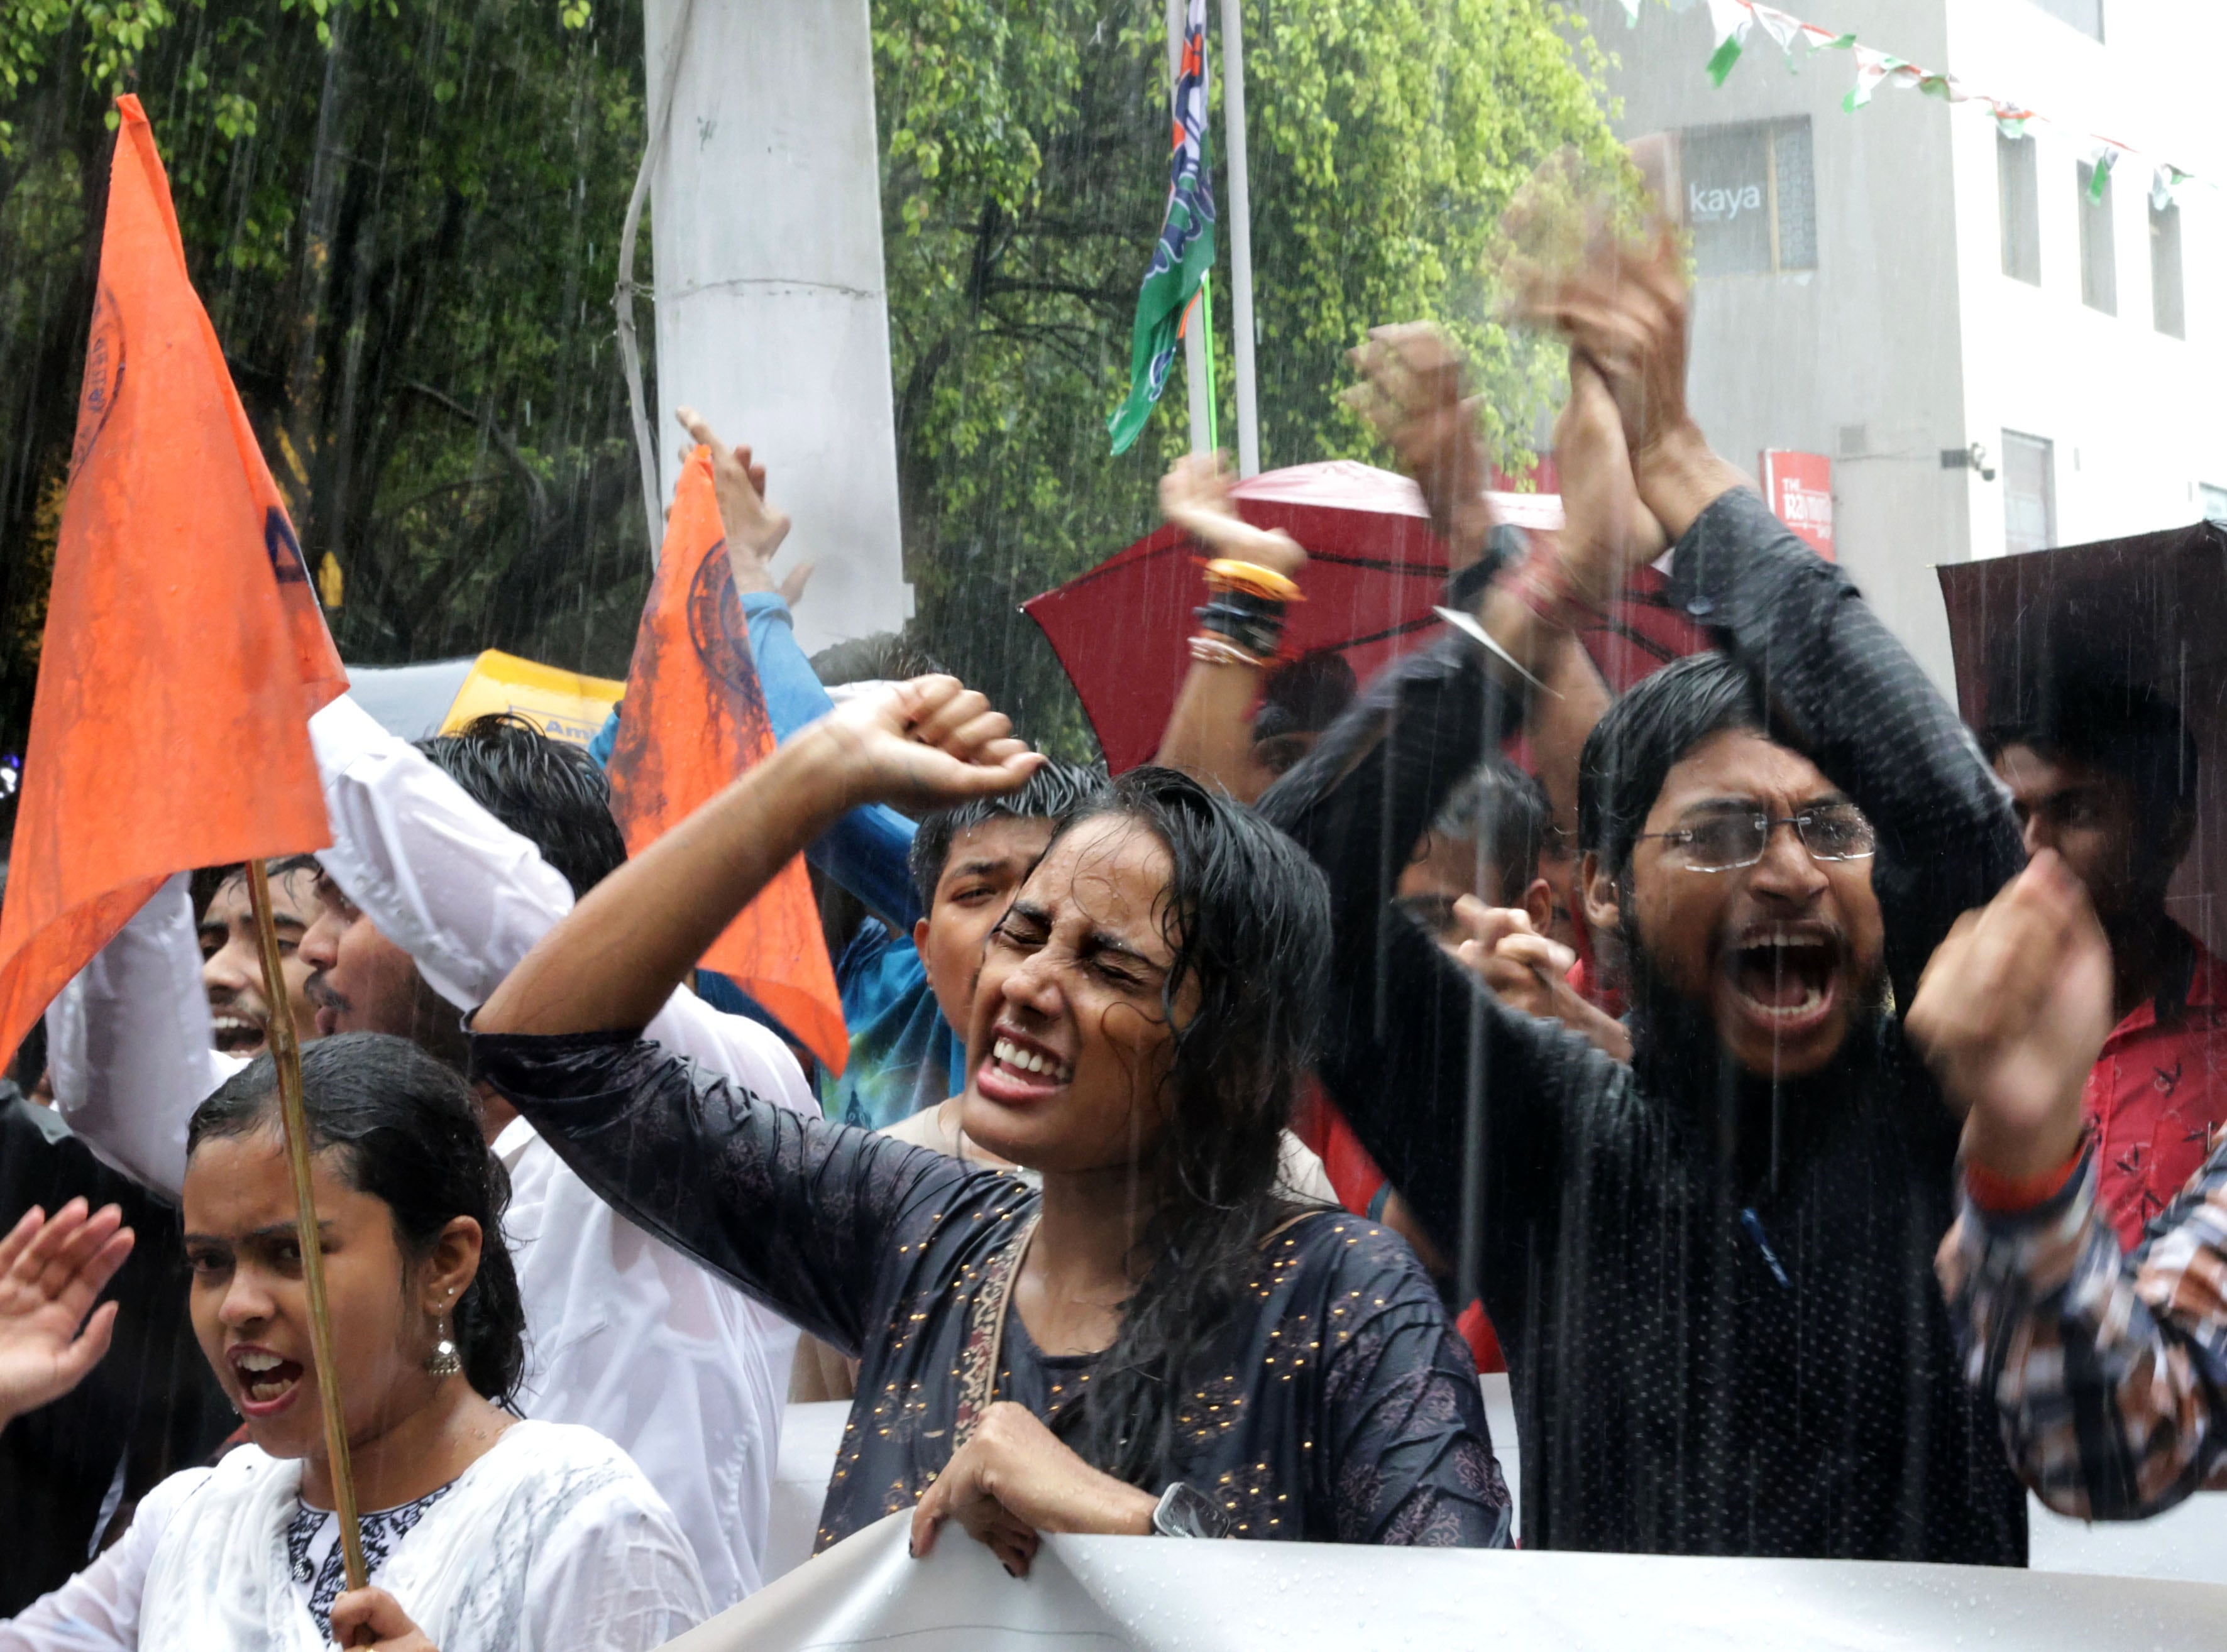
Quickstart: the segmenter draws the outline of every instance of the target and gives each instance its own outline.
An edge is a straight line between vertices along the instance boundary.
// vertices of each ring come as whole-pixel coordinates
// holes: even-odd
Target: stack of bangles
[[[1297,584],[1288,577],[1259,564],[1224,558],[1208,562],[1204,570],[1209,600],[1194,612],[1200,630],[1189,641],[1193,660],[1206,663],[1261,667],[1273,661],[1279,651],[1287,603],[1302,599]]]
[[[1546,545],[1538,545],[1524,559],[1508,567],[1493,583],[1519,599],[1544,622],[1560,630],[1573,632],[1604,625],[1607,617],[1600,607],[1579,591],[1560,556]]]

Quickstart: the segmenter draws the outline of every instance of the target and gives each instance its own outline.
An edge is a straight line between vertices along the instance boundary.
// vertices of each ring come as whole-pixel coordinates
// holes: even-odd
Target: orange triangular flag
[[[175,871],[322,848],[331,839],[306,725],[308,716],[347,684],[309,583],[304,561],[188,273],[163,169],[137,97],[123,97],[67,494],[60,532],[0,937],[0,1051],[12,1051],[53,997]]]
[[[775,738],[750,651],[745,619],[733,585],[712,481],[709,450],[699,447],[683,468],[630,665],[617,739],[609,765],[614,809],[631,852],[639,852],[775,749]],[[718,939],[700,963],[725,975],[782,1022],[831,1072],[840,1073],[848,1053],[847,1034],[808,877],[801,858],[790,862]]]

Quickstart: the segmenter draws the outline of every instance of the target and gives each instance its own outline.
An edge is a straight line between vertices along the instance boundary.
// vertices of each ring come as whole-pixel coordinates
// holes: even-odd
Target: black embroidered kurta
[[[570,1165],[620,1211],[863,1364],[821,1521],[819,1547],[913,1504],[948,1461],[969,1314],[988,1266],[1037,1209],[1038,1195],[1018,1177],[778,1107],[627,1034],[474,1036],[475,1068],[524,1113]],[[1238,1536],[1413,1545],[1504,1545],[1510,1526],[1508,1496],[1492,1454],[1474,1368],[1429,1280],[1401,1240],[1362,1219],[1328,1211],[1296,1221],[1264,1243],[1249,1314],[1222,1327],[1227,1352],[1216,1379],[1179,1401],[1177,1460],[1168,1472],[1221,1500]],[[1087,1387],[1094,1359],[1044,1357],[1009,1310],[995,1391],[1059,1428]]]
[[[1637,1028],[1636,1066],[1617,1063],[1567,1028],[1510,1011],[1388,903],[1388,879],[1452,789],[1499,739],[1483,650],[1459,636],[1391,667],[1260,807],[1322,864],[1331,885],[1337,971],[1320,1074],[1384,1173],[1452,1252],[1462,1229],[1464,1145],[1474,1094],[1484,1145],[1477,1278],[1509,1362],[1523,1453],[1523,1540],[1534,1547],[2025,1564],[2026,1512],[1989,1406],[1964,1386],[1932,1256],[1952,1218],[1958,1125],[1893,1016],[1856,1031],[1825,1073],[1776,1088],[1742,1076],[1716,1049],[1664,1049]],[[1879,834],[1872,870],[1895,1001],[1908,1005],[1924,964],[1960,911],[1988,900],[2023,861],[2008,803],[1960,722],[1841,572],[1794,539],[1752,493],[1734,491],[1707,508],[1678,545],[1670,595],[1764,680],[1784,737],[1862,807]],[[1736,1119],[1739,1151],[1726,1154],[1718,1132]]]

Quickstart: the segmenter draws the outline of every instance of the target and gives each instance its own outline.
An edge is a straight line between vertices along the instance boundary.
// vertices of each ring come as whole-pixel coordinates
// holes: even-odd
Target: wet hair
[[[2133,789],[2141,829],[2159,844],[2170,838],[2176,817],[2195,811],[2198,797],[2198,749],[2177,709],[2167,698],[2144,685],[2090,674],[2068,673],[2043,682],[2034,704],[2023,716],[1990,724],[1982,736],[1983,749],[1991,763],[2009,746],[2026,745],[2042,756],[2087,764],[2126,781]]]
[[[1584,745],[1579,763],[1578,841],[1580,852],[1597,852],[1605,868],[1620,878],[1629,864],[1635,842],[1672,768],[1704,739],[1729,729],[1771,734],[1769,712],[1760,686],[1749,668],[1722,653],[1708,651],[1676,660],[1646,678],[1618,699],[1595,727]]]
[[[1517,907],[1535,877],[1551,822],[1551,809],[1542,786],[1534,776],[1505,762],[1495,759],[1483,765],[1450,795],[1433,825],[1434,832],[1456,840],[1481,841],[1499,879],[1493,894],[1496,905]]]
[[[923,915],[932,909],[935,888],[948,863],[952,844],[961,832],[995,820],[1006,819],[1058,821],[1100,795],[1108,784],[1103,773],[1096,769],[1049,761],[1037,769],[1018,791],[1002,796],[979,799],[929,813],[920,821],[908,854],[908,866]]]
[[[1357,696],[1357,681],[1353,669],[1340,653],[1333,649],[1319,649],[1301,655],[1279,667],[1268,675],[1262,687],[1261,705],[1254,719],[1252,738],[1258,742],[1298,734],[1319,733],[1330,727]]]
[[[501,823],[532,841],[546,861],[565,878],[577,899],[626,861],[626,845],[611,812],[609,779],[584,749],[548,737],[523,718],[507,712],[482,715],[456,732],[417,742],[418,749]]]
[[[1330,935],[1328,885],[1312,860],[1254,811],[1171,769],[1133,769],[1061,823],[1054,841],[1088,821],[1119,816],[1151,831],[1168,850],[1172,867],[1159,912],[1174,954],[1162,1001],[1173,1030],[1164,1130],[1145,1171],[1162,1202],[1142,1241],[1153,1260],[1125,1309],[1120,1334],[1096,1368],[1078,1425],[1078,1449],[1092,1463],[1132,1483],[1153,1489],[1181,1471],[1182,1445],[1206,1419],[1184,1413],[1224,1351],[1228,1324],[1249,1312],[1260,1241],[1292,1211],[1277,1188],[1281,1135],[1311,1059],[1326,1001]],[[1177,1022],[1173,1007],[1187,986],[1196,984],[1198,1005],[1188,1021]]]
[[[811,656],[809,662],[820,684],[830,688],[858,682],[907,680],[924,675],[947,674],[945,667],[901,632],[884,632],[838,642]]]
[[[380,1033],[348,1033],[316,1041],[301,1051],[303,1103],[313,1151],[329,1153],[348,1185],[388,1205],[399,1247],[413,1259],[427,1254],[447,1222],[461,1215],[478,1222],[483,1237],[478,1272],[454,1306],[450,1333],[473,1389],[497,1405],[509,1403],[520,1382],[525,1360],[525,1314],[514,1267],[501,1228],[510,1191],[507,1171],[485,1143],[479,1112],[463,1078],[407,1040]],[[188,1128],[188,1158],[204,1141],[278,1128],[275,1064],[267,1052],[230,1079],[197,1108]]]
[[[245,863],[228,863],[195,870],[189,879],[190,904],[197,923],[206,914],[210,903],[230,882],[245,875]],[[266,874],[274,886],[298,874],[306,873],[315,877],[322,875],[322,867],[315,855],[303,852],[269,862]]]

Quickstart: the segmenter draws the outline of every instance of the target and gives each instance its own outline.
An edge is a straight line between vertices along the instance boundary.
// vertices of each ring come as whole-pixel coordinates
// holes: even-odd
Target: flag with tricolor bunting
[[[1169,196],[1161,231],[1140,290],[1133,327],[1129,391],[1107,421],[1114,454],[1125,453],[1142,431],[1170,378],[1184,315],[1214,262],[1216,210],[1209,168],[1205,0],[1190,0],[1182,52],[1172,97],[1172,132]]]

